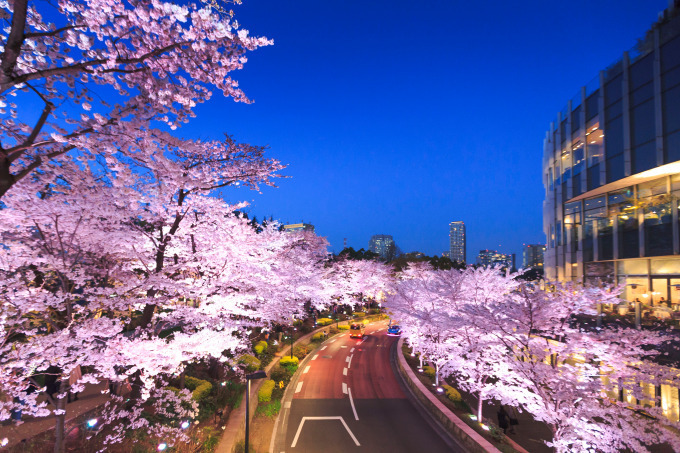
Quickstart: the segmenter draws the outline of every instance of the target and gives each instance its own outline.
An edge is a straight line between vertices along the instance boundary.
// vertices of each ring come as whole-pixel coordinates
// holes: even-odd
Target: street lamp
[[[293,357],[293,351],[294,337],[294,333],[296,330],[296,328],[294,326],[291,333],[291,341],[290,354],[291,360]]]
[[[246,403],[245,428],[245,453],[249,453],[249,405],[250,385],[250,381],[254,379],[260,379],[268,377],[265,372],[260,370],[254,373],[246,374],[245,377],[247,382]]]

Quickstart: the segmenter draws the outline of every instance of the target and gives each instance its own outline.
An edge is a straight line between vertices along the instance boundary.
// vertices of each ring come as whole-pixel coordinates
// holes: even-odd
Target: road
[[[368,325],[363,340],[349,338],[347,333],[336,336],[325,343],[302,362],[296,379],[291,382],[284,401],[276,436],[273,441],[273,453],[292,452],[321,453],[348,452],[376,452],[403,453],[426,452],[430,453],[463,451],[449,439],[442,438],[424,415],[406,396],[405,389],[396,376],[390,361],[390,349],[396,346],[397,337],[386,336],[386,322]]]

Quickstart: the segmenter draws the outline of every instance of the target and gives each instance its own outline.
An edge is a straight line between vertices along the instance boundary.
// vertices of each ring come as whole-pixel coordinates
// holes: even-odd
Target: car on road
[[[392,324],[388,327],[387,334],[387,335],[394,336],[400,336],[402,331],[401,330],[400,326],[397,324]]]
[[[350,338],[363,338],[365,330],[365,327],[363,323],[352,323],[349,330],[350,332]]]

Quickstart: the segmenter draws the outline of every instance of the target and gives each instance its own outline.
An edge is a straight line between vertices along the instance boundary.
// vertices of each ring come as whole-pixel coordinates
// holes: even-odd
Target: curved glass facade
[[[680,226],[678,213],[680,208],[680,16],[675,8],[649,30],[634,48],[624,53],[622,58],[605,69],[570,100],[551,125],[544,140],[543,179],[545,190],[544,213],[544,231],[546,235],[545,268],[546,279],[587,283],[602,280],[627,285],[623,297],[631,301],[639,300],[651,308],[668,307],[671,317],[680,317]]]

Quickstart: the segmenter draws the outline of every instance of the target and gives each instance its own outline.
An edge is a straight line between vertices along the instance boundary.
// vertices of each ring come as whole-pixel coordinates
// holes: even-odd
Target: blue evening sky
[[[479,250],[488,248],[516,254],[520,266],[522,243],[545,243],[542,227],[542,141],[550,123],[577,91],[634,44],[667,5],[667,0],[529,0],[525,1],[399,0],[247,0],[235,9],[237,20],[253,34],[272,38],[276,45],[251,52],[245,68],[232,74],[255,104],[237,104],[218,95],[197,110],[198,117],[178,132],[190,138],[219,138],[223,131],[234,135],[237,140],[271,147],[270,155],[289,165],[276,189],[264,188],[261,194],[241,190],[224,193],[230,201],[250,200],[250,215],[273,217],[285,223],[309,222],[330,241],[332,251],[340,252],[345,237],[350,247],[365,249],[372,234],[391,234],[402,250],[438,254],[448,249],[448,223],[462,219],[467,227],[467,259],[473,262]]]

